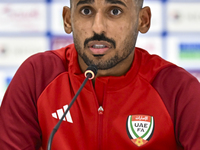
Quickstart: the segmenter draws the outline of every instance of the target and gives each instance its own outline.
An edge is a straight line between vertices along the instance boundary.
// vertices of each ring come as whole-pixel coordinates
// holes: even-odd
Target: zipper
[[[104,110],[102,106],[101,105],[98,109],[99,118],[98,131],[98,150],[101,150],[102,149],[102,145],[103,131],[103,118]]]
[[[103,107],[101,105],[98,109],[98,113],[99,115],[103,115],[104,111]]]
[[[103,137],[103,117],[104,111],[103,106],[99,106],[98,100],[96,96],[94,88],[93,89],[92,87],[93,91],[96,101],[97,105],[97,107],[99,107],[97,111],[98,111],[98,128],[97,126],[98,134],[97,132],[98,136],[97,134],[98,138],[97,136],[98,144],[97,142],[98,150],[102,150],[103,140],[102,141]],[[90,82],[91,86],[93,87],[93,84],[91,80]]]

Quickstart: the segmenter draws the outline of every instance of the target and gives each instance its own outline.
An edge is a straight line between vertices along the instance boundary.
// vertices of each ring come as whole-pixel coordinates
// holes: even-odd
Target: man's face
[[[77,51],[80,58],[88,65],[95,64],[99,69],[104,70],[109,69],[124,61],[134,50],[137,36],[138,32],[138,9],[135,3],[135,0],[73,0],[72,3],[71,14],[71,18],[73,34],[75,47]]]

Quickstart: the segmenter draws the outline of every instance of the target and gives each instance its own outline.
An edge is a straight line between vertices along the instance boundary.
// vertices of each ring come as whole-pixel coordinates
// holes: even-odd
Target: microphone
[[[97,74],[97,70],[98,70],[96,66],[95,65],[91,65],[86,69],[85,74],[86,79],[88,75],[88,77],[91,81],[95,76]]]
[[[53,129],[49,138],[47,150],[51,150],[51,147],[53,139],[54,136],[61,124],[66,115],[73,104],[77,98],[83,88],[87,82],[88,80],[92,80],[95,76],[97,74],[97,70],[98,70],[96,66],[95,65],[91,65],[86,69],[85,73],[84,73],[86,78],[85,79],[77,92],[70,103],[67,109],[64,113],[60,120],[59,121],[55,126]]]

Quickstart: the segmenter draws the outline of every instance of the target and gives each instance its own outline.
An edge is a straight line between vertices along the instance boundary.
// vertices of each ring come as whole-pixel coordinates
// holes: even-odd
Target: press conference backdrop
[[[43,51],[56,49],[67,45],[73,42],[72,35],[68,35],[63,31],[62,10],[63,6],[69,6],[69,0],[0,0],[0,104],[3,97],[4,93],[17,69],[23,61],[31,55]],[[159,55],[165,59],[170,61],[186,69],[200,80],[200,4],[200,0],[146,0],[144,5],[150,6],[152,11],[152,17],[151,28],[147,34],[140,34],[136,45],[149,51],[150,53]]]

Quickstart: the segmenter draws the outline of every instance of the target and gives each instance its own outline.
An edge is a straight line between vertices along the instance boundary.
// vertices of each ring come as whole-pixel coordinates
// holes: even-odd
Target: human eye
[[[90,15],[92,12],[90,8],[83,8],[81,11],[82,14],[85,15]]]
[[[115,8],[110,11],[111,15],[112,15],[116,16],[121,14],[122,12],[120,9],[116,8]]]

